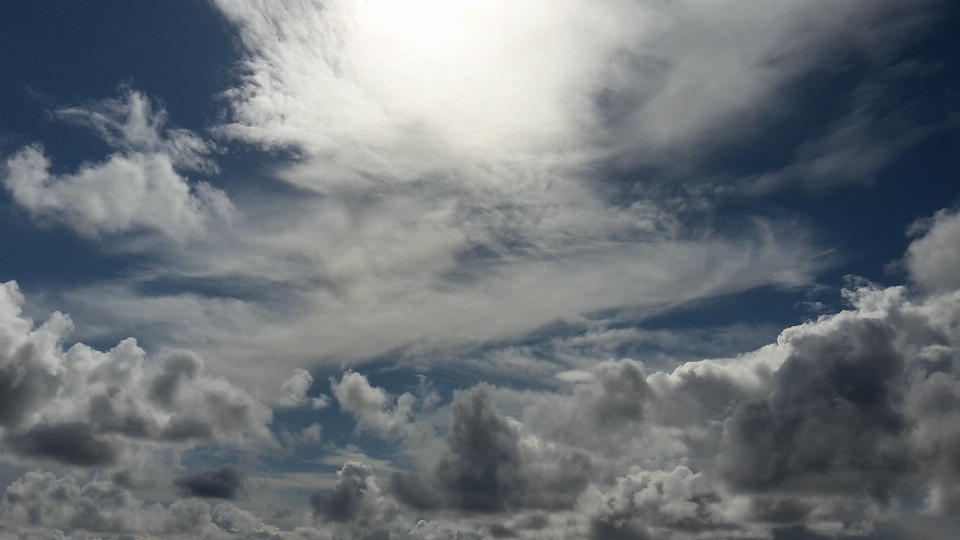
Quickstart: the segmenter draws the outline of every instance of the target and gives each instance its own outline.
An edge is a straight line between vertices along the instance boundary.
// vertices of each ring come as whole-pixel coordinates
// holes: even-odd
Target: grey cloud
[[[641,419],[647,388],[646,378],[641,365],[628,360],[617,362],[605,362],[598,365],[593,371],[599,385],[598,387],[582,387],[581,398],[592,402],[591,407],[600,425],[620,424],[626,421],[635,421]]]
[[[593,449],[611,444],[610,439],[629,435],[642,425],[648,414],[652,395],[643,364],[631,359],[598,361],[589,371],[577,372],[582,381],[575,385],[571,396],[549,399],[533,405],[525,414],[525,421],[536,425],[539,431],[573,446]]]
[[[441,492],[433,485],[424,480],[420,474],[396,472],[391,475],[391,487],[393,492],[400,501],[418,510],[433,510],[442,508],[445,502]]]
[[[780,523],[802,523],[811,513],[815,509],[815,505],[801,498],[775,497],[757,497],[751,500],[750,516],[752,520],[761,522]]]
[[[455,506],[469,510],[488,511],[502,510],[524,489],[517,432],[493,410],[487,388],[481,385],[469,391],[460,393],[451,406],[451,429],[447,439],[449,451],[438,464],[437,473],[438,480],[449,494],[457,498]]]
[[[292,376],[283,382],[281,389],[281,394],[276,403],[283,407],[294,407],[308,403],[315,409],[319,409],[324,408],[329,405],[329,399],[326,395],[315,398],[308,398],[306,395],[314,380],[311,374],[306,370],[301,368],[297,368]]]
[[[394,473],[391,488],[399,500],[415,508],[426,510],[444,508],[481,512],[498,512],[523,508],[565,509],[573,507],[579,494],[586,488],[592,469],[590,454],[579,450],[537,451],[521,448],[519,428],[511,424],[494,410],[491,398],[492,387],[482,384],[469,390],[458,392],[450,408],[450,428],[446,440],[446,446],[435,466],[412,473]]]
[[[78,422],[57,424],[38,424],[22,433],[4,436],[4,442],[9,445],[20,455],[52,459],[66,464],[82,466],[100,466],[112,464],[117,458],[118,450],[113,444],[95,436],[90,425]]]
[[[349,461],[339,470],[337,483],[331,490],[314,492],[309,499],[315,517],[354,538],[378,540],[391,538],[391,529],[403,528],[402,521],[398,522],[399,510],[396,503],[393,499],[382,494],[377,484],[371,467],[356,461]]]
[[[654,471],[628,475],[618,479],[615,487],[607,496],[607,510],[591,518],[591,538],[640,539],[668,537],[670,532],[679,533],[694,533],[707,530],[722,530],[729,527],[722,515],[720,494],[712,485],[706,474],[693,472],[685,467],[679,466],[671,471]]]
[[[171,356],[165,360],[162,370],[155,377],[150,385],[149,397],[164,406],[171,406],[176,393],[179,387],[182,378],[193,379],[201,367],[199,359],[195,356],[188,353],[179,353]]]
[[[55,393],[59,381],[57,375],[31,358],[37,352],[35,343],[25,343],[16,350],[3,352],[0,361],[0,425],[7,427],[15,427],[29,411]]]
[[[261,519],[228,503],[212,506],[198,499],[187,499],[176,501],[168,505],[149,504],[137,498],[127,489],[107,481],[98,480],[81,485],[71,476],[57,477],[51,473],[29,472],[8,486],[0,504],[0,534],[9,533],[22,537],[67,538],[116,537],[205,538],[214,540],[258,538],[279,540],[281,536],[275,528],[265,525]]]
[[[726,477],[739,487],[750,489],[788,488],[833,491],[865,491],[882,498],[897,484],[897,478],[911,472],[915,468],[903,439],[909,424],[901,412],[905,379],[904,360],[892,344],[896,332],[888,325],[874,319],[847,320],[827,336],[810,335],[793,341],[794,351],[777,371],[769,398],[742,402],[725,423],[723,463]]]
[[[20,313],[21,298],[14,282],[0,286],[0,384],[5,391],[0,399],[1,446],[24,458],[46,459],[77,466],[101,466],[113,463],[123,456],[150,442],[175,444],[171,448],[184,448],[198,444],[273,445],[275,441],[267,426],[272,420],[271,411],[244,391],[224,380],[204,373],[201,360],[190,352],[168,351],[149,361],[144,351],[131,339],[124,340],[108,352],[100,352],[79,343],[64,351],[60,344],[71,323],[65,316],[56,313],[38,329]]]
[[[234,500],[243,488],[243,478],[232,466],[224,466],[214,470],[203,471],[174,480],[174,485],[179,488],[185,496]]]
[[[311,495],[310,501],[315,514],[331,521],[340,522],[352,520],[358,513],[360,506],[360,502],[367,490],[367,479],[372,473],[372,469],[368,466],[358,462],[347,462],[338,473],[338,483],[329,493],[317,492]]]

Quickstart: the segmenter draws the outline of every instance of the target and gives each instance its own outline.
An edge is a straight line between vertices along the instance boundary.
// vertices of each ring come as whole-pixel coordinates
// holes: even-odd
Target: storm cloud
[[[233,467],[225,466],[218,469],[203,471],[179,478],[174,480],[174,485],[179,488],[184,495],[189,496],[207,498],[215,498],[231,500],[235,499],[242,489],[243,485],[243,478]]]

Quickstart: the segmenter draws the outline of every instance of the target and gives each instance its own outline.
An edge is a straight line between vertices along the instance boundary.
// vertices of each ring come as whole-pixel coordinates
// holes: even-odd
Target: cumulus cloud
[[[370,429],[378,432],[388,437],[407,425],[416,399],[412,394],[406,393],[400,396],[392,410],[387,409],[391,399],[383,389],[371,386],[365,375],[349,371],[343,375],[340,381],[336,382],[332,385],[333,392],[341,409],[350,413],[356,420],[358,429]]]
[[[418,370],[449,361],[444,352],[468,344],[480,350],[494,339],[517,343],[553,322],[580,322],[584,314],[629,309],[638,319],[677,305],[769,284],[791,287],[807,283],[825,263],[797,225],[750,218],[737,231],[714,227],[713,200],[693,190],[672,199],[660,178],[701,180],[697,166],[785,115],[792,105],[786,88],[850,53],[881,63],[922,22],[928,2],[552,2],[549,16],[534,2],[214,1],[236,28],[245,53],[237,86],[225,93],[228,119],[215,130],[223,139],[294,150],[275,176],[302,189],[236,201],[235,229],[213,227],[232,214],[233,202],[204,182],[190,182],[185,173],[215,174],[215,147],[192,132],[167,128],[165,114],[140,93],[61,110],[53,114],[92,130],[115,150],[104,160],[62,175],[39,145],[26,146],[6,160],[2,181],[15,200],[39,222],[71,226],[82,237],[116,240],[148,231],[182,241],[163,267],[146,267],[114,281],[75,288],[47,299],[97,316],[84,332],[150,331],[152,342],[206,347],[200,354],[174,348],[148,355],[132,338],[103,353],[81,343],[64,349],[71,319],[57,313],[38,327],[21,314],[23,299],[12,282],[0,288],[0,457],[22,470],[40,465],[90,473],[91,481],[43,472],[26,473],[8,487],[0,504],[0,532],[64,537],[462,539],[485,537],[681,540],[718,536],[787,539],[864,535],[918,505],[926,517],[960,513],[960,298],[956,290],[957,212],[946,211],[928,221],[905,259],[916,289],[864,285],[846,293],[852,308],[782,331],[777,342],[734,358],[713,358],[664,367],[611,344],[559,344],[557,363],[529,348],[478,356],[472,363],[496,374],[548,381],[534,389],[482,384],[456,392],[449,407],[434,408],[437,395],[392,394],[351,369],[329,382],[340,412],[353,418],[359,432],[378,433],[382,461],[349,459],[336,474],[304,473],[295,479],[299,507],[271,509],[290,529],[276,532],[252,512],[201,497],[265,505],[251,480],[230,467],[201,471],[140,488],[167,492],[144,499],[115,471],[137,466],[146,450],[232,446],[239,451],[275,446],[271,410],[247,391],[212,373],[231,373],[301,424],[279,428],[288,454],[336,467],[361,450],[333,448],[340,434],[298,407],[324,408],[327,399],[308,396],[315,379],[303,366],[347,364],[386,353],[417,360]],[[919,135],[884,122],[868,95],[811,140],[799,142],[787,168],[764,179],[771,186],[863,181]]]
[[[213,506],[198,499],[184,499],[167,505],[149,504],[137,498],[129,491],[108,481],[96,480],[81,486],[73,476],[58,477],[52,473],[30,472],[8,486],[0,505],[0,533],[16,534],[22,537],[88,538],[92,537],[142,535],[164,538],[196,538],[227,539],[254,538],[281,539],[278,529],[264,524],[262,519],[228,503],[223,503]]]
[[[450,407],[450,426],[445,446],[436,463],[413,473],[394,473],[391,485],[399,500],[415,508],[426,509],[448,508],[486,513],[522,508],[564,509],[574,506],[578,494],[586,487],[592,464],[588,453],[550,447],[535,437],[521,437],[520,426],[499,415],[493,408],[489,386],[482,384],[469,390],[458,393]]]
[[[450,509],[502,515],[513,521],[487,526],[493,536],[544,538],[577,530],[582,537],[640,539],[695,538],[717,535],[786,538],[846,538],[879,533],[906,538],[905,516],[955,516],[960,507],[955,487],[960,471],[955,457],[960,439],[960,351],[960,292],[948,289],[919,296],[905,287],[880,287],[864,281],[850,281],[855,286],[844,293],[851,308],[782,331],[777,342],[737,357],[687,362],[673,370],[648,373],[642,363],[629,359],[601,361],[592,368],[565,376],[569,391],[517,391],[483,385],[458,393],[449,408],[450,425],[443,447],[413,473],[394,473],[390,487],[399,501],[422,512]],[[566,524],[559,528],[549,520],[534,532],[511,523],[544,510],[565,516]],[[505,417],[495,410],[496,401],[517,411],[521,422]],[[922,495],[921,508],[905,506]]]
[[[703,473],[694,473],[684,466],[678,466],[672,471],[646,471],[618,478],[615,487],[607,495],[607,511],[592,518],[590,525],[590,537],[596,539],[638,539],[662,537],[665,530],[691,534],[724,528],[724,518],[718,507],[721,500],[715,489]]]
[[[61,343],[72,322],[58,312],[38,328],[20,312],[23,299],[13,281],[0,286],[0,382],[4,390],[0,408],[0,443],[3,449],[23,459],[46,460],[80,466],[109,466],[144,444],[157,443],[183,449],[202,444],[252,446],[276,444],[267,426],[273,418],[270,409],[224,379],[205,374],[201,359],[188,351],[167,351],[150,360],[134,339],[127,339],[105,353],[79,343],[64,351]]]
[[[40,145],[26,146],[6,160],[2,181],[17,203],[27,209],[38,221],[67,225],[81,235],[92,238],[138,231],[155,231],[180,241],[203,231],[209,224],[229,218],[233,208],[225,193],[204,182],[191,183],[177,171],[189,170],[212,173],[217,171],[216,164],[207,157],[213,147],[195,134],[182,129],[165,129],[166,115],[165,110],[154,111],[147,96],[132,90],[125,90],[122,98],[105,100],[86,107],[65,108],[55,112],[56,117],[89,127],[116,150],[105,162],[81,165],[77,172],[58,175],[50,172],[51,162]]]
[[[321,409],[329,406],[329,399],[326,395],[310,399],[306,395],[314,380],[311,374],[306,370],[301,368],[297,368],[292,376],[283,382],[280,396],[277,401],[277,404],[282,407],[296,407],[301,405],[308,404],[314,409]]]
[[[346,462],[337,474],[337,483],[332,490],[314,492],[309,499],[315,516],[328,523],[333,523],[348,530],[364,532],[356,537],[375,538],[390,538],[391,523],[398,517],[398,508],[393,499],[382,495],[370,466],[355,461]]]
[[[919,286],[932,291],[941,291],[955,289],[960,286],[960,215],[957,211],[941,210],[930,219],[917,222],[912,228],[912,232],[923,235],[911,243],[905,257],[907,267],[911,277]]]

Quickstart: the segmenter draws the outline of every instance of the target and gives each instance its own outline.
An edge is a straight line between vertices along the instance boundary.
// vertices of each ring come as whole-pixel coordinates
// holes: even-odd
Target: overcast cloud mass
[[[367,0],[173,0],[158,2],[36,0],[3,4],[0,24],[0,539],[95,539],[455,540],[482,539],[696,540],[949,539],[960,535],[960,44],[954,34],[960,10],[944,1]]]

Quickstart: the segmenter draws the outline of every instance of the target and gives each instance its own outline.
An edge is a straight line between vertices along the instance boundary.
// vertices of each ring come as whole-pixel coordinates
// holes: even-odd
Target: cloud
[[[398,516],[398,508],[395,501],[382,495],[374,477],[372,468],[360,462],[348,461],[337,474],[337,484],[332,490],[314,492],[309,499],[314,515],[324,521],[354,532],[353,537],[386,539],[391,537],[390,530],[396,525],[394,522]]]
[[[106,353],[79,343],[64,351],[61,344],[72,321],[58,312],[37,329],[20,312],[23,299],[13,281],[0,286],[0,382],[4,390],[4,399],[0,401],[0,448],[24,459],[39,459],[86,467],[111,465],[149,443],[167,445],[173,449],[205,445],[270,446],[276,444],[267,426],[273,418],[270,410],[245,392],[223,379],[205,375],[201,359],[190,352],[171,350],[149,359],[133,339],[125,340]]]
[[[224,539],[261,538],[278,540],[282,537],[277,529],[264,524],[262,519],[228,503],[212,506],[198,499],[179,500],[168,505],[150,504],[137,498],[128,490],[108,481],[98,480],[81,485],[71,476],[58,477],[51,473],[29,472],[8,486],[0,505],[0,532],[30,537],[87,538],[94,536],[146,536],[164,538],[197,538]]]
[[[924,289],[935,291],[951,290],[960,287],[960,273],[957,269],[960,265],[960,213],[949,210],[940,210],[930,219],[917,222],[911,230],[915,233],[924,233],[911,243],[905,256],[906,263],[911,279]]]
[[[392,477],[392,487],[399,500],[415,508],[424,509],[447,508],[486,513],[528,508],[564,509],[574,506],[578,494],[586,487],[592,467],[589,453],[545,447],[537,437],[522,438],[519,426],[502,417],[493,409],[489,386],[483,384],[458,393],[450,407],[450,428],[446,438],[446,445],[436,462],[413,473],[395,473]]]
[[[410,181],[469,162],[512,165],[517,172],[541,166],[570,167],[601,159],[626,166],[655,165],[670,168],[735,139],[745,138],[790,107],[788,87],[813,71],[852,56],[864,55],[878,63],[927,20],[927,2],[906,6],[889,0],[856,5],[821,3],[805,4],[732,2],[707,6],[691,2],[596,3],[571,0],[554,3],[548,18],[538,8],[499,1],[453,3],[439,8],[419,2],[316,2],[308,0],[269,6],[247,0],[219,0],[216,4],[237,27],[248,56],[238,65],[243,82],[229,94],[235,120],[223,127],[227,135],[269,147],[293,146],[311,159],[312,175],[289,174],[287,179],[319,190],[379,177]]]
[[[231,500],[235,499],[243,487],[243,478],[232,466],[224,466],[214,470],[203,471],[190,475],[175,479],[173,484],[179,488],[184,495],[190,497],[215,498]]]
[[[593,517],[590,526],[590,539],[650,539],[663,537],[661,531],[675,531],[679,533],[695,534],[699,532],[721,529],[726,525],[719,507],[721,498],[703,473],[694,473],[684,466],[678,466],[672,471],[643,472],[618,478],[614,489],[608,494],[607,511],[600,515]]]
[[[851,308],[782,331],[776,342],[738,357],[687,362],[670,371],[647,372],[643,363],[628,359],[602,361],[553,390],[511,390],[483,384],[456,394],[449,408],[449,427],[442,447],[407,446],[424,457],[414,473],[394,472],[390,490],[400,502],[422,513],[458,510],[477,517],[491,514],[503,517],[485,526],[495,536],[527,535],[546,538],[575,531],[583,537],[645,539],[710,537],[717,534],[747,537],[847,538],[880,533],[901,537],[901,519],[957,515],[959,498],[955,487],[960,471],[955,455],[960,445],[960,381],[957,366],[960,359],[960,292],[949,290],[919,295],[904,287],[880,287],[861,280],[844,293]],[[543,509],[566,520],[563,527],[548,519],[535,534],[512,524]],[[503,416],[496,408],[513,410],[520,421]]]
[[[389,397],[383,389],[372,387],[366,377],[361,374],[348,371],[343,376],[340,381],[332,383],[332,389],[341,409],[350,413],[356,419],[358,429],[370,429],[378,432],[382,435],[387,436],[406,426],[414,404],[414,395],[407,393],[401,395],[397,400],[393,410],[387,410]]]
[[[60,175],[50,173],[51,163],[40,145],[26,146],[6,160],[2,181],[17,203],[25,208],[37,221],[67,225],[80,235],[91,238],[143,231],[159,232],[180,242],[205,230],[208,225],[226,220],[234,210],[225,193],[204,182],[191,183],[177,171],[190,170],[212,173],[217,171],[216,165],[207,157],[213,147],[193,133],[178,129],[164,129],[167,114],[162,109],[154,113],[148,99],[141,93],[127,89],[121,98],[105,100],[86,107],[65,108],[55,112],[56,117],[89,127],[117,151],[101,163],[81,165],[77,172]]]
[[[460,394],[451,406],[451,430],[447,437],[449,452],[441,459],[437,469],[438,480],[445,490],[457,498],[453,505],[467,510],[489,511],[502,510],[524,488],[520,470],[519,436],[513,428],[493,411],[487,390],[482,386]]]
[[[736,227],[715,227],[715,201],[697,191],[656,189],[658,173],[623,173],[642,165],[644,171],[697,160],[676,158],[713,150],[738,136],[751,111],[777,118],[789,84],[816,69],[836,50],[866,52],[894,47],[923,16],[926,4],[905,8],[890,2],[836,6],[772,4],[761,9],[742,2],[706,7],[684,3],[562,1],[545,18],[538,8],[495,2],[446,2],[439,13],[417,11],[426,4],[397,2],[299,1],[275,5],[242,0],[215,3],[234,25],[245,51],[236,88],[224,94],[231,111],[216,131],[224,144],[239,142],[292,151],[291,159],[276,160],[262,180],[291,182],[305,191],[265,190],[230,196],[237,209],[231,229],[207,227],[207,236],[121,277],[51,294],[48,307],[73,312],[81,339],[117,339],[136,333],[143,343],[172,344],[202,353],[211,372],[236,374],[266,402],[295,399],[282,386],[295,368],[358,362],[398,352],[440,360],[460,346],[517,339],[553,323],[577,321],[586,314],[629,308],[639,319],[688,302],[764,286],[800,287],[831,262],[797,224],[744,217]],[[113,108],[96,114],[67,114],[118,141],[144,141],[122,147],[120,152],[176,153],[142,133],[159,132],[155,121],[105,122]],[[502,361],[497,372],[516,374],[519,367]],[[284,366],[273,370],[259,360],[268,355]]]
[[[330,382],[341,411],[398,448],[396,463],[406,459],[417,464],[407,472],[390,463],[370,465],[350,459],[325,489],[318,489],[302,504],[309,504],[307,521],[290,521],[300,528],[278,533],[314,538],[456,538],[457,533],[553,539],[566,533],[586,538],[687,539],[721,534],[746,538],[838,538],[898,529],[899,519],[912,514],[931,518],[956,514],[960,498],[953,487],[960,478],[960,294],[955,289],[921,293],[852,280],[845,294],[850,308],[782,331],[776,342],[733,358],[688,361],[671,370],[653,371],[642,362],[627,358],[597,362],[538,391],[482,385],[456,392],[448,408],[428,406],[411,392],[396,397],[349,370]],[[235,402],[209,394],[227,382],[206,375],[203,363],[193,353],[170,351],[149,362],[131,341],[106,354],[78,345],[66,351],[59,345],[70,321],[60,315],[37,328],[19,313],[21,299],[15,285],[4,285],[8,301],[0,302],[4,379],[14,394],[32,396],[18,384],[41,395],[25,404],[4,404],[3,442],[15,458],[93,467],[110,464],[83,460],[104,453],[83,450],[101,442],[116,450],[116,461],[138,444],[190,445],[237,444],[242,449],[254,442],[270,416],[249,416],[256,402],[238,390],[232,390]],[[122,494],[123,489],[98,480],[82,487],[76,481],[43,475],[14,483],[8,493],[38,493],[31,511],[25,495],[5,499],[10,523],[41,528],[79,522],[70,509],[46,493],[69,491],[68,501],[120,489],[112,522],[92,513],[83,523],[90,531],[156,531],[157,537],[206,530],[214,536],[233,529],[267,532],[263,521],[232,506],[206,506],[192,498],[156,508]],[[177,483],[186,494],[236,496],[239,480],[225,468],[183,476]],[[302,396],[308,378],[301,371],[288,378],[294,396]]]
[[[281,394],[276,403],[282,407],[296,407],[304,404],[308,404],[314,409],[321,409],[329,406],[329,400],[328,396],[322,396],[314,398],[308,398],[306,395],[314,380],[308,371],[301,368],[297,368],[292,376],[283,382],[281,389]]]
[[[896,478],[910,473],[916,465],[909,456],[904,435],[910,425],[899,410],[906,381],[905,360],[893,347],[894,331],[881,321],[862,319],[840,322],[825,336],[799,336],[790,342],[794,350],[777,372],[769,396],[761,400],[749,400],[738,405],[724,425],[724,475],[737,486],[749,489],[780,488],[811,489],[826,493],[848,490],[886,497]]]

